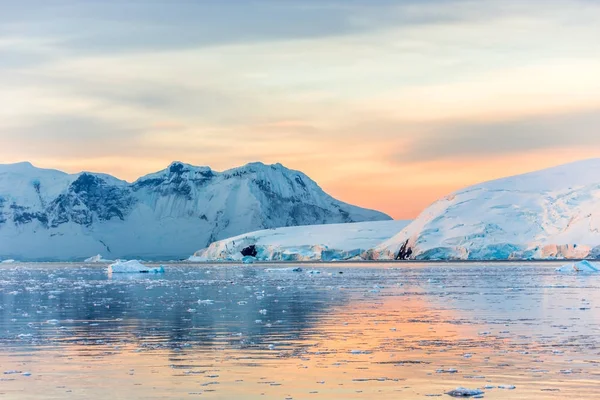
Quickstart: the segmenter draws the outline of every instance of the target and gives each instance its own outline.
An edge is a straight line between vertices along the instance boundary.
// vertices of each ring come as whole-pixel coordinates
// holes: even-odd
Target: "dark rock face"
[[[1,225],[7,221],[7,217],[3,210],[6,203],[6,201],[1,195],[0,198],[0,225]]]
[[[192,169],[188,166],[181,163],[174,163],[168,168],[168,172],[161,176],[138,181],[131,187],[135,191],[145,189],[150,191],[157,192],[164,196],[174,194],[185,198],[189,200],[193,199],[193,186],[200,187],[204,185],[215,176],[214,172],[209,169]]]
[[[243,256],[247,256],[256,257],[258,253],[257,252],[256,247],[255,245],[251,245],[241,250],[241,253]]]
[[[401,247],[395,258],[395,260],[408,260],[412,254],[412,248],[408,247],[408,240],[406,240],[406,241]]]
[[[11,204],[10,207],[13,213],[13,220],[17,225],[21,225],[29,223],[35,220],[37,220],[45,226],[47,226],[48,221],[47,217],[44,213],[34,212],[30,212],[28,207],[19,206],[15,204]]]
[[[85,173],[72,183],[66,193],[59,195],[48,207],[46,212],[51,223],[50,227],[56,227],[64,223],[71,221],[81,225],[90,226],[96,219],[100,221],[107,221],[113,218],[124,220],[136,201],[131,195],[128,189],[110,185],[103,178],[90,174]]]

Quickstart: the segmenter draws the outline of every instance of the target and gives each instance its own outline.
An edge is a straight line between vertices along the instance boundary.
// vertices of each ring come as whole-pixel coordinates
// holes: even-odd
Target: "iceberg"
[[[600,268],[596,265],[586,260],[574,263],[570,263],[556,269],[557,272],[574,273],[593,273],[600,272]]]
[[[462,387],[461,387],[456,388],[456,389],[446,393],[450,396],[455,397],[469,397],[480,396],[484,394],[484,392],[478,389],[469,389]]]
[[[88,263],[92,263],[109,262],[113,260],[107,260],[102,257],[103,256],[99,254],[88,258],[84,260],[84,262]]]
[[[7,259],[0,262],[2,264],[8,264],[15,263],[15,260],[13,259]]]
[[[162,265],[158,267],[148,267],[144,265],[137,260],[131,260],[129,261],[118,261],[108,267],[108,273],[165,273],[164,268]]]

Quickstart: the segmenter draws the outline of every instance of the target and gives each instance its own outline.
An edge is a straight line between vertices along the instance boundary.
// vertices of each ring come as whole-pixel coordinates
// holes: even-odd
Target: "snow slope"
[[[410,221],[379,221],[373,222],[289,227],[258,231],[245,234],[212,243],[208,248],[198,251],[189,260],[194,261],[238,261],[243,260],[242,250],[255,246],[257,260],[281,260],[296,261],[319,260],[329,261],[334,259],[340,260],[358,257],[366,250],[391,237],[404,228]]]
[[[143,177],[131,184],[108,175],[85,172],[71,175],[63,172],[36,168],[29,163],[0,165],[0,259],[13,258],[25,261],[50,260],[84,260],[91,254],[102,254],[111,259],[178,259],[186,257],[197,249],[217,240],[255,230],[287,226],[385,220],[391,219],[382,213],[353,206],[339,201],[326,194],[315,182],[301,172],[290,170],[279,164],[269,165],[254,163],[222,172],[216,172],[207,167],[197,167],[174,161],[167,169]]]
[[[369,252],[368,257],[375,259],[471,259],[480,260],[517,259],[600,258],[600,163],[600,159],[591,159],[535,172],[479,184],[456,192],[434,203],[400,233]]]

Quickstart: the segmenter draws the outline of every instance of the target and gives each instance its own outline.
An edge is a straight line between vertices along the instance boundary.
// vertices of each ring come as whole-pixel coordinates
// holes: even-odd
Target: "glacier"
[[[131,184],[106,174],[85,172],[70,174],[55,170],[37,168],[28,162],[0,165],[0,259],[10,258],[25,261],[84,261],[91,254],[101,254],[111,259],[135,259],[158,260],[184,259],[198,249],[218,240],[257,230],[290,226],[388,220],[392,219],[383,213],[354,206],[335,199],[323,191],[316,183],[303,173],[289,169],[280,164],[267,165],[260,163],[252,163],[222,172],[215,171],[208,167],[198,167],[176,161],[163,170],[140,178]]]
[[[449,195],[432,204],[401,232],[368,251],[367,258],[372,259],[459,260],[467,260],[596,259],[600,257],[600,159],[590,159],[521,175],[496,180],[472,186]]]
[[[362,259],[363,253],[377,244],[391,237],[407,226],[410,221],[399,220],[290,227],[257,231],[240,235],[212,243],[209,247],[196,252],[189,260],[197,262],[216,261],[251,261],[248,257],[260,261],[330,261],[354,259]]]

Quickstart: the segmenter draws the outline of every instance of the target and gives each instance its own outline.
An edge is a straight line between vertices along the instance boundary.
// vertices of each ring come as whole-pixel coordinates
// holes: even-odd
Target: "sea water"
[[[73,264],[14,264],[0,265],[0,399],[134,399],[191,398],[228,399],[414,399],[444,396],[458,387],[482,390],[485,399],[597,399],[600,395],[600,275],[558,274],[552,264],[347,264],[219,266],[203,265],[167,265],[164,274],[106,274],[106,266]]]

